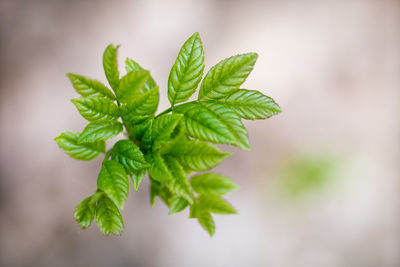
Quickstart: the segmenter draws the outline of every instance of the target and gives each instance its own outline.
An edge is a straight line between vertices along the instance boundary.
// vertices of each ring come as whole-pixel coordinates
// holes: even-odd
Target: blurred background
[[[308,267],[371,266],[400,267],[400,172],[399,168],[400,32],[400,1],[393,1],[152,1],[40,1],[0,0],[0,266],[133,266],[200,267],[229,266]],[[86,123],[68,99],[78,97],[64,74],[74,72],[105,81],[101,62],[103,50],[109,43],[120,44],[119,59],[121,69],[125,58],[129,56],[151,71],[161,88],[160,111],[168,107],[166,88],[169,71],[183,42],[196,30],[200,33],[204,45],[206,71],[220,60],[235,54],[254,51],[259,54],[258,63],[243,88],[256,89],[274,98],[282,107],[283,113],[264,121],[245,121],[253,151],[242,151],[229,146],[222,147],[234,153],[215,170],[228,175],[242,187],[226,197],[239,210],[239,216],[216,216],[217,234],[211,239],[195,220],[188,219],[188,211],[172,216],[158,198],[155,207],[150,207],[147,181],[141,185],[139,192],[131,192],[123,213],[126,228],[121,236],[103,236],[95,225],[82,231],[72,217],[75,206],[95,189],[101,158],[87,163],[68,158],[52,139],[64,130],[81,131]]]

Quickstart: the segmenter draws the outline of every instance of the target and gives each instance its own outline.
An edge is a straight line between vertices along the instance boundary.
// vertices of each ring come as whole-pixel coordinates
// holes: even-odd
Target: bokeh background
[[[0,0],[0,266],[158,266],[175,267],[198,266],[337,267],[347,266],[400,267],[400,172],[399,168],[400,32],[400,1],[365,1],[58,1]],[[160,111],[168,107],[166,88],[169,71],[183,42],[196,30],[200,33],[205,51],[206,70],[222,59],[235,54],[253,51],[259,53],[259,59],[253,72],[243,87],[259,90],[275,99],[282,107],[283,113],[264,121],[246,122],[253,151],[243,151],[227,146],[222,147],[234,153],[215,170],[230,175],[242,188],[227,197],[238,209],[239,216],[216,216],[217,234],[211,239],[194,220],[187,219],[188,211],[169,217],[167,208],[158,199],[154,209],[149,206],[148,181],[141,185],[139,192],[131,192],[123,213],[126,227],[122,236],[103,237],[95,225],[82,231],[72,217],[75,204],[94,191],[101,158],[88,162],[80,162],[67,157],[52,139],[64,130],[81,131],[85,123],[68,99],[78,97],[66,77],[65,72],[79,73],[105,81],[101,62],[102,52],[109,43],[120,44],[120,67],[128,55],[150,70],[161,88]]]

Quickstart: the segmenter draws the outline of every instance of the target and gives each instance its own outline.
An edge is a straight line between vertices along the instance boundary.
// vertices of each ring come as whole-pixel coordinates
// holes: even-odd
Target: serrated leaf
[[[97,185],[99,189],[106,193],[109,198],[121,209],[123,209],[124,203],[128,196],[129,190],[129,180],[123,166],[119,163],[113,160],[106,160],[102,165],[101,171],[98,176]]]
[[[187,179],[183,168],[176,159],[172,158],[173,157],[169,157],[165,159],[165,161],[170,171],[171,175],[171,179],[170,179],[165,182],[167,187],[175,194],[182,197],[188,201],[191,205],[193,202],[193,196],[189,183]]]
[[[75,220],[79,223],[82,228],[88,228],[91,224],[94,218],[95,214],[96,206],[96,202],[92,201],[92,197],[91,196],[86,198],[77,206],[75,210],[74,215]]]
[[[108,45],[104,52],[103,57],[103,66],[107,80],[115,92],[118,90],[119,82],[119,75],[117,59],[117,51],[119,46],[115,46],[111,44],[109,45]]]
[[[76,91],[81,95],[84,97],[92,96],[97,97],[97,96],[106,97],[112,100],[116,99],[115,98],[114,94],[102,83],[96,80],[85,77],[81,75],[71,73],[67,73],[67,75]]]
[[[187,200],[179,196],[176,195],[172,197],[170,201],[170,210],[169,215],[172,215],[179,212],[183,211],[189,204]]]
[[[159,148],[162,144],[169,140],[171,135],[183,117],[181,114],[166,114],[158,117],[154,120],[152,129],[153,143],[153,150],[155,150]]]
[[[127,58],[126,61],[126,67],[125,65],[126,71],[127,73],[133,71],[137,71],[135,72],[142,71],[149,71],[141,67],[138,63],[131,59]],[[143,92],[149,91],[155,87],[157,86],[154,80],[150,74],[150,78],[145,82],[144,86],[144,90]]]
[[[193,189],[196,193],[201,195],[206,194],[211,194],[220,195],[237,190],[240,187],[236,183],[227,177],[220,174],[214,173],[204,173],[206,174],[201,174],[193,176],[190,180],[190,183]]]
[[[158,87],[155,87],[149,91],[145,93],[140,95],[129,103],[129,104],[121,106],[121,111],[124,122],[128,122],[134,125],[139,124],[153,117],[157,109],[158,105],[159,98]]]
[[[105,152],[106,148],[106,145],[104,141],[99,141],[91,143],[84,143],[78,144],[78,139],[81,133],[64,132],[54,139],[57,143],[59,147],[65,151],[68,155],[76,159],[81,160],[90,160],[96,157]]]
[[[108,139],[119,134],[123,129],[123,127],[121,123],[117,121],[103,121],[99,122],[93,122],[88,124],[80,135],[77,141],[78,144],[86,143],[90,143]]]
[[[197,198],[198,204],[198,209],[203,211],[204,210],[209,211],[215,214],[236,214],[237,212],[233,206],[225,200],[219,196],[217,195],[201,195]]]
[[[147,169],[141,169],[141,170],[133,172],[134,173],[130,174],[131,179],[134,186],[134,190],[137,191],[139,186],[142,181],[144,177],[147,172]]]
[[[110,121],[117,120],[120,116],[119,110],[117,106],[111,101],[105,98],[95,97],[86,97],[82,98],[76,99],[71,99],[72,103],[76,106],[79,112],[83,117],[89,121]]]
[[[114,146],[112,150],[111,159],[119,163],[125,168],[126,172],[130,175],[138,172],[150,166],[145,160],[144,156],[138,146],[137,146],[129,140],[125,139],[126,140],[119,140]]]
[[[171,155],[175,156],[184,167],[193,171],[205,171],[210,169],[217,165],[226,158],[232,154],[229,152],[223,152],[214,146],[210,144],[201,141],[195,140],[190,141],[186,141],[184,150],[180,154],[178,150],[171,150]]]
[[[122,103],[130,103],[134,101],[140,94],[144,92],[144,87],[146,82],[150,79],[150,75],[148,71],[136,71],[134,72],[130,72],[121,78],[119,85],[119,89],[116,92],[117,99]]]
[[[228,94],[239,88],[239,87],[246,79],[252,70],[258,56],[256,53],[250,53],[246,54],[243,54],[230,57],[221,61],[213,67],[210,70],[206,75],[201,85],[199,93],[199,100],[212,99],[218,99],[222,98]]]
[[[116,234],[121,234],[123,230],[124,226],[123,220],[118,208],[113,201],[109,199],[106,195],[102,195],[99,199],[97,203],[96,212],[96,222],[100,230],[103,234],[107,235],[111,233]]]
[[[183,102],[189,99],[191,95],[195,92],[203,74],[204,66],[204,54],[199,34],[195,33],[183,45],[171,70],[168,81],[168,97],[171,104],[173,106],[177,103]]]
[[[206,212],[202,211],[204,212],[200,212],[197,214],[197,218],[200,225],[208,232],[210,236],[213,236],[215,232],[216,226],[215,228],[215,223],[210,212]]]
[[[221,99],[225,105],[231,108],[241,117],[245,119],[253,120],[258,119],[265,119],[270,117],[282,111],[281,110],[278,104],[271,98],[265,95],[258,91],[254,90],[238,89],[223,99]]]
[[[249,149],[249,147],[247,132],[242,123],[239,116],[229,108],[219,103],[208,103],[190,102],[185,104],[175,107],[174,112],[179,113],[184,115],[181,125],[182,125],[189,136],[205,141],[216,143],[225,143],[234,145],[244,149]]]
[[[162,183],[153,179],[150,176],[150,200],[151,206],[154,206],[156,197],[159,196],[165,204],[169,207],[170,205],[170,199],[172,196],[167,187]]]
[[[146,159],[150,164],[150,166],[148,170],[149,171],[149,175],[155,180],[164,182],[172,178],[171,172],[170,171],[166,163],[164,158],[161,155],[159,151],[154,151],[153,153],[149,154],[146,155]]]

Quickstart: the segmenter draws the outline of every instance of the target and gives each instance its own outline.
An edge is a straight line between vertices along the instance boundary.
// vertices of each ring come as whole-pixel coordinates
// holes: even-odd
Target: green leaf
[[[57,143],[60,148],[64,150],[67,154],[76,159],[81,160],[90,160],[96,157],[105,152],[106,148],[106,145],[104,141],[99,141],[91,143],[84,143],[78,144],[78,139],[81,133],[64,132],[54,139]]]
[[[103,66],[107,80],[114,91],[118,91],[119,81],[119,75],[117,59],[117,51],[119,46],[115,46],[111,44],[109,45],[108,45],[104,52],[103,57]]]
[[[193,195],[188,181],[185,174],[184,170],[177,160],[171,157],[167,157],[169,158],[166,158],[166,163],[170,171],[172,179],[167,180],[166,182],[166,186],[175,194],[182,197],[188,201],[191,205],[193,202]]]
[[[140,94],[144,93],[144,87],[146,82],[150,79],[150,75],[148,71],[138,71],[136,72],[130,72],[121,78],[119,85],[119,89],[116,92],[117,99],[122,103],[130,103],[136,99]]]
[[[140,66],[138,63],[131,59],[127,58],[126,61],[126,72],[137,71],[135,72],[144,71],[148,71]],[[150,75],[150,78],[145,82],[144,87],[145,91],[149,91],[150,90],[157,86],[153,78]]]
[[[114,94],[102,83],[96,80],[91,79],[77,74],[67,73],[67,75],[76,91],[81,95],[84,97],[91,96],[95,96],[95,97],[99,96],[106,97],[112,100],[116,99],[115,98]]]
[[[214,173],[204,173],[206,174],[195,175],[190,179],[190,183],[193,189],[196,193],[201,195],[206,194],[213,194],[220,195],[237,190],[239,187],[235,182],[228,178],[220,174]]]
[[[234,207],[225,200],[219,196],[217,195],[201,195],[197,198],[198,202],[199,210],[206,210],[211,212],[215,214],[236,214],[237,212]]]
[[[171,135],[181,120],[183,116],[180,114],[166,114],[158,117],[154,120],[153,125],[152,131],[153,141],[153,150],[155,150],[159,148],[162,144],[169,140]]]
[[[106,193],[109,198],[121,209],[123,209],[124,203],[128,196],[129,188],[129,180],[123,166],[117,162],[113,160],[106,160],[102,165],[101,171],[98,176],[97,185],[99,189]]]
[[[179,196],[176,195],[172,197],[170,201],[170,210],[169,214],[171,215],[179,212],[184,210],[189,204],[187,200]]]
[[[205,141],[216,143],[225,143],[234,145],[244,149],[249,149],[249,147],[247,132],[241,121],[239,116],[229,108],[219,103],[207,103],[191,102],[175,107],[173,112],[183,114],[182,125],[189,136]]]
[[[150,200],[151,206],[154,206],[156,197],[159,196],[165,204],[169,207],[170,205],[170,199],[172,196],[167,187],[163,184],[155,180],[150,177]]]
[[[258,91],[254,90],[238,89],[232,93],[222,100],[225,106],[229,106],[233,110],[241,117],[245,119],[253,120],[258,119],[265,119],[270,117],[281,112],[279,105],[271,98],[265,95]]]
[[[149,163],[150,163],[149,174],[155,180],[164,182],[172,178],[171,173],[167,166],[163,157],[161,156],[160,151],[154,151],[153,153],[146,155],[147,157],[146,158]]]
[[[119,134],[123,129],[123,127],[121,123],[117,121],[102,121],[100,122],[93,122],[87,125],[83,131],[80,135],[77,141],[78,144],[87,143],[92,143],[97,141],[106,140],[110,138]]]
[[[200,212],[197,214],[197,218],[200,225],[208,232],[210,236],[213,236],[215,232],[216,226],[215,228],[215,223],[210,212],[206,212],[202,211],[204,212]]]
[[[95,214],[96,206],[96,202],[92,200],[92,196],[86,198],[77,206],[75,210],[74,215],[75,220],[79,223],[82,228],[88,228],[91,224],[94,218]]]
[[[116,161],[122,165],[125,169],[127,173],[131,175],[149,167],[149,164],[145,160],[144,156],[138,146],[137,146],[129,140],[125,139],[126,140],[120,140],[113,146],[112,152],[111,159]]]
[[[199,34],[195,33],[185,42],[180,51],[176,60],[176,61],[171,70],[168,81],[168,97],[171,104],[173,106],[177,103],[183,102],[189,99],[191,95],[195,92],[203,74],[204,66],[204,54]]]
[[[79,112],[83,117],[89,121],[110,121],[117,120],[120,116],[118,107],[111,101],[105,98],[93,97],[85,97],[83,98],[75,99],[71,99],[72,103],[76,106]]]
[[[185,145],[185,149],[180,153],[176,150],[171,151],[171,154],[176,157],[183,166],[188,169],[195,171],[205,171],[210,169],[219,164],[223,160],[232,154],[229,152],[223,152],[214,146],[210,144],[196,140],[191,141],[186,141]]]
[[[96,222],[99,227],[100,231],[106,235],[111,233],[115,234],[119,234],[123,231],[124,225],[122,217],[117,207],[112,200],[110,200],[107,196],[103,194],[99,199],[97,204],[96,213]]]
[[[213,67],[210,70],[206,75],[201,85],[199,93],[199,100],[214,99],[218,99],[222,98],[228,94],[239,88],[239,87],[246,79],[252,70],[258,56],[256,53],[250,53],[233,56],[221,61]]]
[[[158,105],[159,98],[158,87],[154,87],[153,89],[145,93],[140,95],[136,98],[129,104],[121,106],[121,111],[124,122],[128,122],[134,125],[139,124],[153,117],[157,109]]]
[[[133,172],[134,173],[130,174],[131,179],[134,186],[134,190],[137,191],[139,186],[142,181],[144,177],[147,172],[147,169],[141,169],[141,170]]]

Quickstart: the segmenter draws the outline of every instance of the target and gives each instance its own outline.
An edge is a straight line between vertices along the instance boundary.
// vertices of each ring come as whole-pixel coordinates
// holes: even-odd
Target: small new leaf
[[[182,197],[176,195],[172,197],[170,201],[170,210],[169,214],[172,215],[179,212],[183,211],[189,204],[187,200]]]
[[[94,218],[95,214],[96,206],[96,202],[92,200],[92,196],[85,198],[76,208],[74,213],[74,217],[78,223],[79,223],[82,228],[88,228],[91,224]]]
[[[221,61],[213,67],[210,70],[206,75],[201,85],[199,93],[199,100],[216,99],[222,98],[228,94],[239,88],[239,87],[246,79],[252,70],[258,56],[256,53],[249,53],[233,56]]]
[[[183,116],[181,114],[177,114],[167,115],[168,114],[157,117],[154,121],[153,124],[152,132],[153,138],[153,150],[157,149],[164,143],[169,139],[173,131],[174,131],[178,124],[181,120]]]
[[[87,125],[83,131],[80,135],[77,141],[78,144],[87,143],[92,143],[94,142],[106,140],[112,137],[118,135],[121,131],[122,133],[123,128],[121,123],[117,121],[103,121],[99,122],[93,122]]]
[[[123,220],[121,215],[117,207],[112,200],[110,200],[107,196],[103,194],[99,199],[97,203],[96,212],[96,222],[100,230],[103,234],[107,235],[111,233],[118,235],[122,233],[124,226]]]
[[[119,75],[117,59],[117,54],[118,46],[115,46],[111,44],[105,49],[103,56],[103,66],[107,80],[114,91],[118,91],[119,81]]]
[[[160,151],[155,151],[152,153],[147,155],[147,160],[150,164],[149,173],[152,178],[158,181],[163,182],[164,182],[171,179],[172,177],[171,173],[166,164],[165,160],[161,155]]]
[[[96,80],[91,79],[77,74],[67,73],[67,75],[76,91],[81,95],[84,97],[91,96],[98,97],[96,96],[106,97],[112,100],[116,99],[115,98],[114,94],[102,83]]]
[[[185,42],[180,51],[176,60],[176,61],[171,70],[168,81],[168,97],[171,104],[173,106],[178,103],[188,100],[195,91],[202,77],[204,68],[204,54],[199,34],[195,33]]]
[[[80,133],[73,133],[68,131],[59,135],[58,137],[54,138],[60,148],[64,150],[67,154],[76,159],[81,160],[90,160],[96,157],[105,152],[106,148],[106,145],[104,141],[98,141],[90,143],[78,143],[78,138],[79,140]]]
[[[182,167],[177,160],[171,157],[170,157],[166,159],[166,163],[170,171],[172,179],[167,180],[166,182],[166,186],[175,194],[182,197],[188,201],[191,205],[193,202],[193,194],[190,188],[190,185],[187,179],[184,171]]]
[[[125,64],[126,71],[127,73],[133,71],[139,72],[142,71],[147,71],[150,73],[149,71],[141,67],[138,63],[131,59],[127,58],[126,61],[126,66]],[[154,80],[150,74],[150,78],[145,82],[144,86],[145,92],[149,91],[155,87],[157,86]]]
[[[129,188],[129,180],[123,166],[117,162],[113,160],[106,160],[102,165],[102,167],[98,177],[97,183],[98,189],[102,190],[120,209],[123,209],[124,203],[128,196]]]
[[[113,121],[117,120],[120,116],[119,109],[114,103],[114,102],[105,98],[95,97],[83,97],[85,98],[73,99],[70,101],[76,106],[80,114],[86,119],[91,122],[98,121]]]
[[[144,156],[138,146],[137,146],[129,140],[125,139],[126,140],[120,140],[113,146],[111,158],[114,160],[118,162],[125,168],[126,172],[130,175],[138,172],[150,166],[145,160]]]
[[[190,183],[194,191],[198,194],[202,195],[207,194],[211,194],[220,195],[237,190],[239,187],[235,182],[228,178],[220,174],[214,173],[206,173],[204,174],[196,175],[191,178]]]
[[[144,86],[146,82],[150,79],[150,75],[148,71],[136,71],[134,72],[130,72],[121,78],[119,85],[119,89],[116,92],[117,99],[122,103],[130,103],[134,101],[140,94],[144,92]]]

